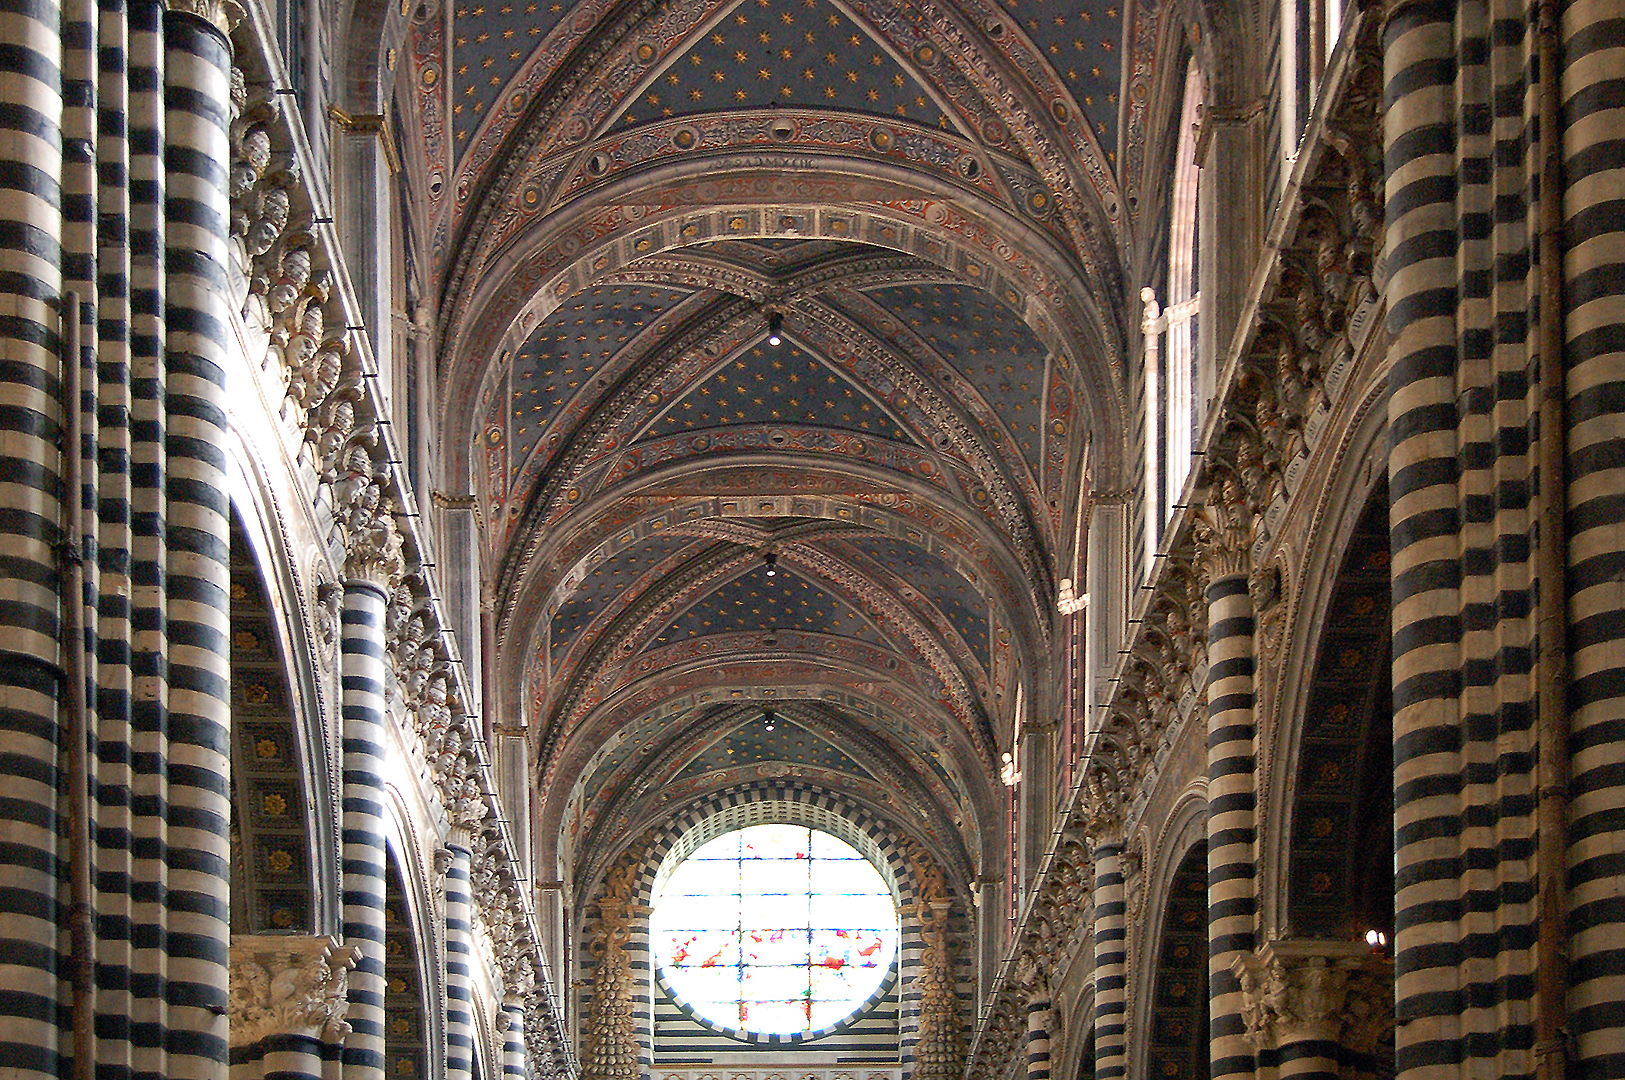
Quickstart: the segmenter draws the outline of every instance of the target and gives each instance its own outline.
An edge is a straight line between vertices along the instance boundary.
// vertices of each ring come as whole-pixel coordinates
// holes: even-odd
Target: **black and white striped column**
[[[103,296],[100,392],[104,586],[99,627],[101,646],[95,831],[96,863],[98,1066],[114,1075],[162,1070],[162,994],[153,992],[162,952],[150,946],[163,919],[148,883],[161,880],[150,855],[162,834],[163,820],[148,809],[163,800],[161,779],[150,766],[166,755],[168,622],[164,596],[167,560],[166,375],[166,174],[165,33],[162,3],[128,4],[123,28],[111,17],[101,19],[103,43],[124,54],[102,50],[103,109],[98,117],[103,236],[98,279]],[[123,209],[125,236],[108,220]],[[126,319],[118,320],[118,296],[125,295]],[[123,100],[123,123],[108,112]]]
[[[502,1006],[501,1015],[502,1036],[503,1040],[501,1069],[503,1080],[527,1080],[524,1001],[515,997],[509,997]]]
[[[1625,506],[1620,505],[1621,461],[1625,459],[1625,135],[1625,77],[1618,44],[1625,31],[1625,16],[1617,2],[1574,0],[1561,6],[1563,143],[1565,192],[1568,523],[1570,801],[1567,862],[1569,981],[1566,1024],[1580,1076],[1625,1076],[1625,908],[1618,885],[1625,876],[1625,772],[1620,767],[1625,724],[1625,600],[1617,586],[1625,559]]]
[[[446,1080],[472,1080],[474,1051],[472,901],[470,890],[471,840],[467,825],[453,824],[446,846],[450,854],[444,879],[446,972],[445,997],[446,1041]]]
[[[1094,1075],[1097,1080],[1121,1080],[1127,1073],[1126,991],[1127,981],[1126,960],[1127,926],[1122,841],[1118,837],[1097,843],[1094,853],[1093,909],[1094,915]]]
[[[1210,579],[1206,595],[1208,606],[1208,842],[1209,970],[1212,1080],[1253,1074],[1255,1066],[1253,1051],[1245,1036],[1242,995],[1233,964],[1253,950],[1255,899],[1255,816],[1254,615],[1248,585],[1246,553],[1234,539],[1210,552]]]
[[[58,974],[67,972],[56,929],[58,905],[67,899],[58,875],[58,706],[61,682],[57,541],[62,520],[60,337],[55,307],[61,288],[61,12],[48,0],[8,8],[0,51],[6,76],[0,80],[0,158],[10,166],[0,178],[0,748],[0,777],[6,811],[0,814],[0,844],[7,853],[6,881],[0,885],[0,1053],[18,1078],[61,1076],[66,1034],[60,1027],[69,1004]]]
[[[1390,10],[1384,25],[1387,304],[1390,360],[1389,436],[1395,797],[1395,987],[1397,1071],[1406,1080],[1445,1075],[1526,1075],[1533,1072],[1537,865],[1536,555],[1540,546],[1532,498],[1539,488],[1536,400],[1542,368],[1532,331],[1539,326],[1539,270],[1534,199],[1539,169],[1532,167],[1534,45],[1530,6],[1520,0],[1484,5],[1422,0]]]
[[[201,10],[216,5],[191,5],[165,14],[165,319],[166,327],[165,438],[168,508],[165,587],[168,623],[167,784],[162,878],[164,895],[163,995],[170,1029],[164,1041],[164,1070],[172,1078],[225,1077],[228,1043],[230,749],[229,584],[230,507],[227,486],[225,379],[230,317],[226,275],[229,236],[228,171],[231,48],[224,25]]]
[[[388,594],[388,566],[374,561],[363,561],[345,581],[341,621],[341,649],[343,742],[343,917],[345,942],[358,948],[358,959],[349,979],[349,1023],[352,1030],[342,1053],[344,1080],[383,1080],[385,1041],[385,972],[386,809],[384,804],[385,736],[385,616]]]
[[[1050,1031],[1052,1012],[1052,1003],[1046,991],[1044,996],[1028,1001],[1026,1021],[1026,1080],[1050,1080],[1051,1072]]]

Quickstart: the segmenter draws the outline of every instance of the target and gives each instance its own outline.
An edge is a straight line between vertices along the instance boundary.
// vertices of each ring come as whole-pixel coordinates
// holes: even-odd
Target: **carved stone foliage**
[[[1218,419],[1202,455],[1203,501],[1176,520],[1142,616],[1124,648],[1124,658],[1067,824],[1095,839],[1122,820],[1131,830],[1183,720],[1201,712],[1206,670],[1207,584],[1216,576],[1246,575],[1263,650],[1279,650],[1286,613],[1287,567],[1271,558],[1271,544],[1330,423],[1331,413],[1346,402],[1356,361],[1375,330],[1382,282],[1375,247],[1383,221],[1378,20],[1365,18],[1356,28],[1356,45],[1332,95],[1326,124],[1306,144],[1309,165],[1294,208],[1295,215],[1255,306],[1247,310],[1242,352],[1213,404]],[[1251,970],[1254,1029],[1261,1033],[1313,1024],[1327,1001],[1334,1000],[1340,1040],[1362,1048],[1378,1046],[1393,1023],[1381,971],[1369,963]],[[1004,1075],[1014,1059],[1017,994],[1001,983],[974,1044],[968,1074],[973,1080]],[[1061,898],[1077,872],[1056,858],[1041,878],[1009,954],[1016,960],[1032,950],[1046,920],[1057,941],[1069,940]],[[1144,917],[1144,850],[1132,845],[1124,854],[1125,894],[1131,926]]]
[[[637,984],[626,948],[635,920],[647,912],[635,902],[635,874],[642,857],[622,857],[607,873],[603,894],[599,897],[597,936],[589,946],[596,960],[590,1004],[583,1028],[581,1063],[583,1080],[638,1080],[640,1047],[637,1037],[636,1004]],[[642,855],[642,845],[634,845],[633,856]]]
[[[914,1077],[918,1080],[948,1080],[959,1077],[964,1063],[963,1033],[952,967],[950,925],[951,901],[941,868],[923,851],[916,848],[909,853],[919,890],[914,912],[924,945],[915,982],[920,1002],[919,1026],[916,1040]]]
[[[273,1035],[302,1035],[338,1044],[351,1030],[345,1019],[347,1008],[347,973],[359,960],[359,949],[325,936],[283,935],[232,935],[229,974],[230,1040],[232,1047],[251,1045]]]
[[[274,374],[285,391],[284,409],[303,437],[301,457],[324,485],[344,482],[349,490],[347,502],[357,501],[362,477],[372,478],[378,469],[355,456],[378,450],[378,430],[364,390],[364,372],[355,353],[335,285],[335,272],[318,235],[314,212],[281,103],[270,85],[252,85],[234,68],[232,84],[231,240],[242,272],[245,321],[266,333],[265,370]]]
[[[548,987],[536,927],[507,825],[497,817],[495,784],[475,745],[478,727],[460,700],[453,645],[430,598],[433,589],[415,532],[400,510],[405,503],[363,364],[364,344],[349,331],[362,320],[346,307],[343,261],[316,217],[301,158],[300,139],[271,77],[250,80],[243,71],[272,71],[263,51],[265,42],[242,32],[232,82],[230,197],[234,281],[248,331],[264,335],[266,351],[261,369],[283,388],[283,425],[296,442],[313,503],[330,507],[345,557],[344,576],[375,582],[391,597],[386,614],[386,648],[393,667],[392,705],[404,719],[409,742],[452,825],[470,832],[478,930],[488,936],[504,979],[504,994],[525,1002],[525,1033],[533,1069],[541,1076],[568,1071],[569,1054]],[[326,581],[319,589],[315,629],[325,656],[337,652],[339,583]]]
[[[1239,958],[1234,965],[1240,984],[1248,1039],[1258,1048],[1272,1048],[1303,1040],[1332,1042],[1360,1054],[1374,1054],[1386,1042],[1391,1043],[1394,1027],[1392,962],[1356,944],[1320,940],[1299,942],[1271,941],[1252,955]]]

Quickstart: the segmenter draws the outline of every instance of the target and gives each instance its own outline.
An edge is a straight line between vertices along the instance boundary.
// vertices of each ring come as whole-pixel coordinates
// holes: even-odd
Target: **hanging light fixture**
[[[763,558],[766,569],[766,576],[770,578],[775,577],[777,573],[776,565],[777,563],[777,555],[775,551],[769,549],[763,552]]]
[[[779,347],[783,342],[782,332],[783,314],[778,311],[770,311],[768,315],[768,344],[773,347]]]
[[[764,730],[770,732],[774,730],[776,725],[776,714],[770,709],[764,709],[763,716],[763,726]]]

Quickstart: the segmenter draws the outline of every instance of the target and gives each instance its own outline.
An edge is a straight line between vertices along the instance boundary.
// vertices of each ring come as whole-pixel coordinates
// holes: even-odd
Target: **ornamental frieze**
[[[981,164],[987,152],[963,139],[908,123],[860,114],[832,115],[825,111],[780,109],[751,114],[701,115],[663,121],[615,135],[592,145],[575,158],[579,163],[546,206],[524,208],[529,213],[553,212],[566,200],[619,179],[623,173],[689,154],[737,153],[755,145],[838,153],[917,167],[939,173],[948,183],[985,196],[1013,210],[1020,206],[999,184],[994,170]],[[525,177],[524,184],[536,183],[533,177]]]

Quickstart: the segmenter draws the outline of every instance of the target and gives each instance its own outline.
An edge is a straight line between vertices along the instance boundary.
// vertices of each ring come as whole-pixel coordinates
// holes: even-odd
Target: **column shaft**
[[[229,728],[229,499],[227,488],[226,354],[231,313],[227,299],[229,115],[231,47],[220,28],[194,14],[170,10],[165,17],[166,328],[165,445],[168,508],[165,581],[168,622],[168,749],[165,827],[165,1002],[170,1003],[165,1071],[169,1077],[225,1077],[227,1064],[227,974],[229,966]]]
[[[1338,1045],[1336,1041],[1328,1038],[1304,1038],[1283,1042],[1280,1047],[1278,1055],[1278,1075],[1281,1080],[1339,1080]]]
[[[267,1041],[267,1046],[257,1074],[258,1080],[322,1080],[322,1041],[309,1035],[281,1035]],[[231,1080],[238,1080],[236,1066],[231,1071]]]
[[[1556,1025],[1568,1034],[1581,1072],[1588,1076],[1625,1075],[1625,1010],[1619,1006],[1625,979],[1625,905],[1621,905],[1618,884],[1625,876],[1625,777],[1619,769],[1625,687],[1625,597],[1606,583],[1618,580],[1625,550],[1625,512],[1619,504],[1621,452],[1625,450],[1625,248],[1625,144],[1621,139],[1620,5],[1602,0],[1574,0],[1561,6],[1563,158],[1566,327],[1564,331],[1566,369],[1568,640],[1563,654],[1568,664],[1568,755],[1567,881],[1555,884],[1566,911],[1568,970],[1557,977],[1566,984],[1567,1014]]]
[[[1383,29],[1389,399],[1388,403],[1394,711],[1396,1059],[1403,1080],[1481,1075],[1528,1075],[1534,1071],[1532,1001],[1539,965],[1535,952],[1537,763],[1536,628],[1540,544],[1532,500],[1539,489],[1538,399],[1541,383],[1538,224],[1538,170],[1531,167],[1538,124],[1532,7],[1526,0],[1490,0],[1474,4],[1421,0],[1388,11]]]
[[[473,990],[472,907],[470,889],[470,854],[467,835],[455,836],[448,845],[451,856],[445,876],[446,1006],[446,1080],[471,1080],[473,1069],[474,1039]]]
[[[1123,869],[1123,845],[1118,842],[1098,844],[1094,857],[1094,986],[1095,1080],[1119,1080],[1126,1075],[1126,946],[1127,932]]]
[[[0,897],[0,981],[9,991],[0,1009],[0,1056],[20,1078],[61,1076],[65,1065],[59,1054],[68,1034],[58,1026],[69,1004],[57,974],[67,959],[59,954],[54,910],[67,891],[58,878],[58,709],[62,670],[59,654],[60,611],[57,553],[63,511],[58,321],[53,306],[60,292],[61,19],[55,4],[44,2],[8,11],[6,41],[10,57],[0,88],[0,157],[13,165],[0,206],[0,415],[0,741],[5,747],[0,774],[11,809],[0,820],[0,843],[9,854],[6,889]]]
[[[1208,655],[1208,792],[1209,968],[1213,1079],[1252,1074],[1256,1063],[1246,1038],[1240,987],[1232,966],[1238,957],[1252,953],[1255,903],[1255,817],[1254,618],[1246,573],[1216,573],[1207,591],[1209,610]]]
[[[525,1080],[526,1072],[525,1016],[523,1002],[510,1000],[503,1005],[502,1010],[505,1022],[503,1031],[502,1070],[503,1080]]]
[[[370,580],[352,579],[345,582],[341,625],[341,661],[343,692],[343,916],[345,941],[359,947],[359,958],[349,980],[349,1021],[352,1031],[343,1052],[344,1080],[383,1080],[385,1034],[384,997],[386,856],[384,790],[385,659],[384,620],[387,599],[384,588]]]
[[[1047,998],[1027,1003],[1026,1059],[1026,1075],[1029,1080],[1049,1080],[1051,1073],[1050,1040],[1051,1003]]]

